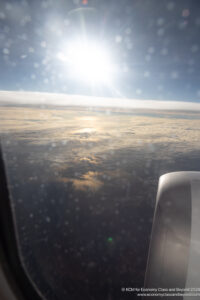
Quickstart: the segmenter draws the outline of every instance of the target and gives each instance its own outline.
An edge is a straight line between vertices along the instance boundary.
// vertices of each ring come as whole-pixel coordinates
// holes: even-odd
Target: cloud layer
[[[188,113],[144,110],[139,116],[133,111],[110,109],[91,110],[86,107],[77,107],[33,106],[21,105],[0,106],[0,133],[2,137],[8,175],[21,250],[25,265],[32,279],[36,282],[39,289],[44,293],[47,284],[49,294],[54,293],[62,300],[66,300],[66,295],[71,299],[77,299],[74,294],[76,290],[80,299],[89,294],[94,298],[98,292],[101,300],[109,297],[100,294],[103,290],[107,296],[111,289],[118,294],[114,299],[121,299],[120,286],[135,286],[139,287],[143,285],[158,179],[164,173],[183,170],[200,170],[199,150],[200,146],[200,121],[197,114]]]
[[[137,109],[148,109],[171,110],[196,111],[200,111],[200,103],[189,102],[169,101],[142,100],[133,99],[103,98],[75,95],[60,94],[48,93],[28,92],[8,91],[0,91],[0,104],[4,104],[33,105],[50,105],[67,106],[71,106],[108,107],[124,108]]]

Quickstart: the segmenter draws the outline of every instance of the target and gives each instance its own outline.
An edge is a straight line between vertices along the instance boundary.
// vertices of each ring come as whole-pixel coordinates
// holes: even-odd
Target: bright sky
[[[167,0],[160,1],[156,0],[125,0],[121,1],[111,0],[99,0],[39,1],[8,1],[2,0],[0,6],[0,90],[18,90],[48,92],[120,98],[129,98],[163,100],[194,101],[198,102],[200,98],[200,51],[199,30],[200,26],[199,7],[199,2],[195,0],[183,0],[179,1]]]

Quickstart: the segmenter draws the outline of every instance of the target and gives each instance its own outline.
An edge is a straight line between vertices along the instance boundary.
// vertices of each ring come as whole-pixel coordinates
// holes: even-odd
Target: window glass
[[[21,263],[32,282],[46,299],[122,299],[136,295],[123,292],[123,287],[143,287],[152,222],[159,176],[167,172],[188,170],[196,171],[200,170],[199,149],[200,132],[199,77],[199,43],[198,34],[200,23],[197,1],[50,1],[3,1],[0,7],[0,62],[1,66],[0,75],[0,127],[1,141],[5,160]]]

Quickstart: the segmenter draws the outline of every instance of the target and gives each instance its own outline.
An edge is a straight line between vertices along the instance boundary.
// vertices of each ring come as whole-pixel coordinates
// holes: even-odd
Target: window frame
[[[0,264],[4,276],[9,285],[10,289],[15,295],[16,299],[29,300],[40,300],[45,299],[39,293],[36,289],[27,275],[24,269],[20,259],[19,250],[17,246],[17,240],[15,227],[13,215],[12,211],[12,207],[7,180],[5,162],[3,155],[2,144],[0,139]]]

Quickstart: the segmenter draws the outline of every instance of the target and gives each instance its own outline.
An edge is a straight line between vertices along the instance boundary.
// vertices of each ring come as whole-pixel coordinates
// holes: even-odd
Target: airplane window
[[[200,109],[199,64],[200,48],[199,35],[200,19],[198,2],[193,0],[169,1],[148,0],[102,1],[77,0],[69,1],[33,1],[23,0],[19,1],[1,1],[0,9],[0,134],[20,260],[25,272],[40,295],[48,300],[85,299],[113,299],[138,298],[134,289],[143,287],[156,197],[158,178],[165,173],[175,171],[199,171]]]

